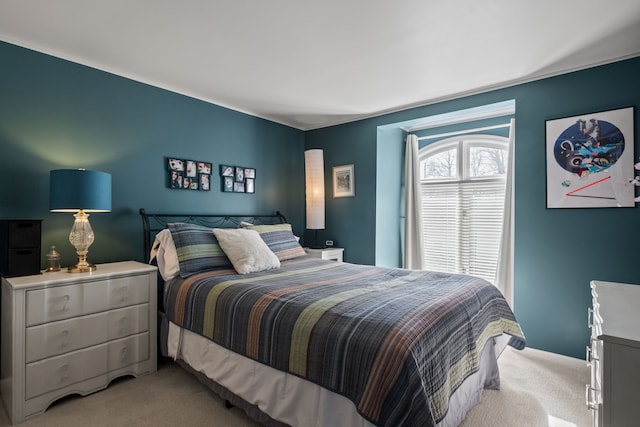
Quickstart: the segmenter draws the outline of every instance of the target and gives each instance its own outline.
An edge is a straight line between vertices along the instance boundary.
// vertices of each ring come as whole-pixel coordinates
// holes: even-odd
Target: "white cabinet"
[[[344,261],[343,260],[343,254],[344,248],[330,247],[332,248],[317,249],[305,248],[306,253],[313,257],[328,260],[332,260],[340,262]]]
[[[139,376],[156,370],[156,267],[129,261],[99,265],[94,272],[78,273],[59,272],[2,279],[2,348],[0,389],[9,417],[13,423],[18,423],[45,411],[50,404],[61,397],[72,394],[86,395],[106,387],[113,378],[125,375]]]
[[[587,349],[587,361],[591,368],[591,378],[587,388],[587,404],[593,412],[593,426],[599,427],[635,426],[640,418],[640,285],[636,285],[597,281],[591,281],[592,306],[589,310],[589,325],[592,329],[590,345]]]

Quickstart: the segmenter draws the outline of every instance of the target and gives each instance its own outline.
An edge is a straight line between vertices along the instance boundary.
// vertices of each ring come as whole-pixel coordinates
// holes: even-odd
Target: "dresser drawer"
[[[149,308],[147,303],[111,311],[33,326],[26,329],[26,362],[28,363],[106,342],[107,341],[146,331],[148,330]]]
[[[149,280],[148,275],[134,276],[109,279],[101,281],[83,283],[71,285],[32,290],[26,292],[26,319],[27,327],[53,321],[109,310],[108,309],[149,302]]]
[[[106,372],[107,360],[107,354],[105,351],[106,344],[96,346],[26,365],[26,373],[25,396],[27,400],[54,390],[66,387],[71,384],[104,374]]]
[[[130,365],[149,358],[149,332],[125,338],[32,363],[26,365],[26,390],[25,396],[27,400],[52,391],[66,387],[72,384],[105,374],[111,371]]]
[[[108,356],[107,373],[135,363],[149,359],[149,333],[145,332],[137,335],[122,339],[109,342],[108,347]]]
[[[602,333],[602,326],[603,322],[602,318],[600,314],[599,305],[594,297],[592,304],[592,307],[588,307],[588,326],[591,330],[591,339],[597,339]]]

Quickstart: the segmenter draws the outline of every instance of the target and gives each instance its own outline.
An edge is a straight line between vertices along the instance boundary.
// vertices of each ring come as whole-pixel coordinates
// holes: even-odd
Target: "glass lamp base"
[[[94,241],[94,234],[88,219],[90,216],[81,210],[74,215],[75,221],[69,236],[70,243],[75,247],[78,258],[77,264],[68,268],[68,272],[73,273],[77,273],[88,272],[96,270],[96,266],[87,262],[88,249]]]
[[[77,273],[94,271],[98,268],[96,266],[92,264],[87,264],[89,265],[81,266],[77,265],[69,267],[67,271],[70,273]]]

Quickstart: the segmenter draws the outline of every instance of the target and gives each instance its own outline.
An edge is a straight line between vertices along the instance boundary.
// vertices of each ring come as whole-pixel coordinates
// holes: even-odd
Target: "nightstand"
[[[70,394],[84,395],[106,388],[114,378],[125,375],[137,376],[156,371],[156,289],[157,271],[155,267],[132,261],[97,265],[96,271],[83,273],[69,273],[65,271],[2,279],[2,359],[0,389],[9,417],[13,423],[18,423],[44,412],[53,401]]]
[[[344,248],[332,247],[331,248],[317,249],[305,248],[306,253],[313,257],[328,260],[332,260],[342,262],[343,260],[343,254]]]

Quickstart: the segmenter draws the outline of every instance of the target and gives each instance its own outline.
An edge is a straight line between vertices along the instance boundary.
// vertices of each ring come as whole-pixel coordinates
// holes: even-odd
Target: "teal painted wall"
[[[113,204],[111,213],[92,214],[90,219],[97,239],[88,252],[91,262],[104,262],[128,259],[142,260],[142,227],[138,210],[204,213],[271,213],[281,209],[298,234],[304,231],[304,183],[298,178],[304,174],[303,163],[304,132],[278,124],[6,43],[0,43],[0,163],[0,218],[40,218],[44,220],[42,238],[43,253],[54,243],[62,254],[63,265],[75,263],[75,251],[67,239],[73,220],[72,214],[48,213],[49,170],[80,167],[110,172],[113,179]],[[167,189],[165,156],[212,162],[214,166],[210,192]],[[219,164],[243,165],[257,169],[255,194],[222,193],[217,172]]]
[[[377,134],[376,191],[375,258],[375,265],[389,267],[397,267],[402,265],[402,258],[404,250],[402,246],[404,240],[401,233],[404,229],[404,177],[405,143],[397,143],[406,139],[405,133],[400,129],[395,127],[385,128],[380,127]]]
[[[308,132],[304,149],[322,148],[324,152],[325,172],[325,230],[319,233],[319,240],[333,239],[337,246],[346,248],[344,256],[348,262],[371,264],[375,256],[376,190],[376,146],[377,131],[375,126],[362,128],[359,121],[339,127],[337,134],[335,126]],[[355,197],[333,198],[332,170],[334,166],[349,165],[354,164],[354,177]]]
[[[640,234],[640,216],[637,208],[563,210],[546,208],[545,151],[545,120],[631,106],[635,107],[635,124],[640,123],[640,85],[636,84],[640,71],[640,57],[629,60],[449,101],[406,110],[355,122],[306,132],[306,146],[325,149],[326,168],[356,160],[356,198],[327,204],[327,234],[333,235],[345,249],[345,260],[352,262],[376,264],[377,245],[385,245],[384,239],[376,239],[377,179],[382,174],[402,174],[399,162],[381,162],[379,156],[384,155],[377,140],[376,129],[402,122],[513,99],[516,103],[515,190],[515,299],[514,309],[526,335],[529,346],[575,357],[583,357],[589,334],[586,324],[587,308],[590,304],[589,281],[595,279],[640,283],[640,276],[634,263]],[[397,170],[379,170],[382,163],[397,166]],[[640,157],[636,136],[635,157]],[[395,247],[395,239],[390,239],[388,243]],[[405,144],[400,137],[396,143]]]

